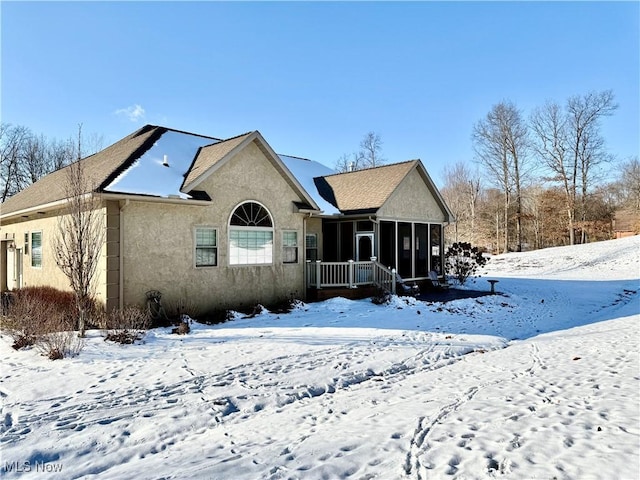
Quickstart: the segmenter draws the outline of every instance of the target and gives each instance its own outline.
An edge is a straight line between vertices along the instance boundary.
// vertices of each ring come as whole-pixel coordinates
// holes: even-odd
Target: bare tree
[[[565,208],[568,220],[569,240],[571,245],[576,243],[575,234],[576,214],[579,202],[582,207],[582,220],[586,214],[586,203],[595,167],[606,159],[603,140],[600,134],[600,119],[613,113],[617,107],[611,90],[602,92],[571,97],[567,102],[565,110],[555,102],[549,102],[544,106],[535,110],[531,116],[530,123],[535,138],[534,149],[551,174],[550,180],[562,185],[565,198]]]
[[[454,226],[454,242],[466,240],[473,244],[476,242],[476,222],[481,183],[479,175],[472,173],[464,162],[458,162],[452,167],[446,167],[444,173],[445,183],[441,191],[448,205],[452,210],[456,219]]]
[[[65,141],[49,140],[43,135],[36,136],[26,127],[2,123],[0,129],[0,201],[3,201],[35,182],[50,172],[57,170],[79,158],[77,147],[72,139]],[[81,139],[89,155],[102,149],[103,137],[95,133]]]
[[[570,138],[571,142],[571,157],[580,174],[580,184],[581,194],[580,198],[582,227],[582,242],[586,242],[586,231],[584,227],[587,214],[587,202],[589,192],[596,168],[608,158],[605,148],[605,143],[600,131],[600,119],[605,116],[611,116],[618,106],[614,101],[614,96],[611,90],[600,92],[590,92],[582,96],[572,96],[567,102],[567,112]]]
[[[617,183],[620,197],[618,201],[624,206],[632,210],[637,213],[640,213],[640,162],[638,157],[634,157],[621,164],[619,168],[620,174],[620,178]]]
[[[346,172],[360,170],[366,168],[372,168],[383,164],[385,160],[382,156],[382,141],[380,135],[371,131],[364,135],[360,143],[360,150],[351,154],[344,154],[336,161],[335,168],[340,172]]]
[[[472,137],[476,154],[480,162],[488,171],[490,181],[502,190],[504,197],[504,252],[508,251],[509,229],[509,211],[512,200],[512,196],[515,192],[517,247],[519,252],[522,248],[522,179],[523,175],[522,164],[524,160],[528,143],[527,128],[519,110],[510,102],[501,102],[493,107],[486,117],[475,125]]]
[[[76,147],[71,139],[64,141],[59,141],[55,139],[48,143],[48,151],[47,155],[49,159],[49,163],[52,171],[58,170],[63,167],[73,162],[78,156],[75,151]]]
[[[567,216],[570,244],[575,244],[575,219],[578,172],[576,164],[572,164],[568,143],[568,130],[567,121],[560,105],[554,102],[547,102],[544,106],[536,109],[531,116],[530,123],[535,139],[533,143],[533,148],[545,165],[551,174],[549,180],[561,184],[564,192],[564,208]]]
[[[48,156],[48,151],[46,138],[42,135],[39,136],[29,135],[25,142],[22,161],[23,173],[27,184],[34,183],[44,176],[52,171]]]
[[[370,131],[363,138],[360,143],[360,153],[363,157],[365,168],[370,168],[382,165],[385,161],[381,154],[382,148],[382,141],[381,136],[377,133]]]
[[[340,172],[347,172],[359,170],[365,168],[364,164],[364,160],[360,152],[355,152],[351,154],[343,154],[338,160],[335,165],[335,169]]]
[[[95,290],[95,279],[100,259],[105,236],[104,219],[100,198],[93,191],[85,174],[83,162],[78,160],[67,167],[66,192],[67,201],[66,210],[60,217],[57,234],[53,240],[53,245],[56,263],[66,276],[75,295],[78,311],[79,323],[78,327],[80,336],[84,336],[89,312],[93,305]]]
[[[4,202],[8,198],[16,193],[28,185],[24,176],[23,161],[26,145],[31,133],[26,127],[12,125],[4,123],[0,125],[0,201]]]

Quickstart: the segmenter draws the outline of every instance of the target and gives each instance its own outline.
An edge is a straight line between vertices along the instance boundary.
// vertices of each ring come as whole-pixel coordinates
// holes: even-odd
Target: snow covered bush
[[[445,266],[447,274],[451,275],[460,285],[464,284],[470,276],[474,275],[479,267],[486,265],[488,259],[483,256],[478,247],[473,247],[469,242],[456,242],[449,247],[445,254]]]
[[[44,355],[53,360],[76,355],[83,349],[84,342],[78,338],[74,329],[75,320],[74,313],[74,299],[71,293],[58,290],[48,287],[31,287],[18,290],[12,294],[6,305],[2,320],[2,329],[8,332],[14,341],[13,348],[17,350],[31,346]]]
[[[190,322],[190,317],[189,317],[185,315],[177,326],[172,329],[172,334],[185,335],[189,333],[190,331],[189,320]]]
[[[79,355],[85,345],[85,339],[78,336],[74,330],[65,330],[55,331],[55,330],[39,336],[35,344],[36,349],[44,356],[52,360],[56,360]]]
[[[48,287],[28,287],[13,292],[7,299],[2,318],[2,327],[14,340],[13,348],[17,350],[23,348],[36,345],[41,336],[53,332],[71,330],[73,326],[73,298],[72,294]]]
[[[136,341],[141,340],[144,336],[151,323],[151,319],[147,311],[136,306],[127,306],[122,309],[115,309],[108,314],[106,321],[105,341],[113,341],[122,344],[132,344]]]

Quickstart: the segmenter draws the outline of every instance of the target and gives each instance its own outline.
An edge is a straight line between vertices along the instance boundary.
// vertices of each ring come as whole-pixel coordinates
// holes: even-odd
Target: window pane
[[[42,232],[33,232],[31,235],[31,263],[32,267],[41,267],[42,263]]]
[[[234,265],[243,264],[267,264],[272,262],[273,232],[262,230],[231,230],[230,235],[229,258],[230,264]]]
[[[216,258],[217,248],[196,248],[196,266],[216,266]]]
[[[236,208],[232,216],[230,223],[231,225],[240,226],[248,226],[271,227],[273,226],[269,213],[260,205],[254,202],[245,202]]]
[[[196,246],[216,246],[216,230],[212,228],[197,228],[196,231]]]
[[[307,234],[306,237],[306,242],[307,248],[317,248],[317,235],[315,234]]]
[[[213,266],[217,265],[217,233],[215,228],[196,228],[196,241],[195,258],[196,266]]]
[[[297,236],[297,232],[283,232],[283,263],[297,263],[298,259]]]
[[[283,232],[283,245],[286,247],[292,247],[297,246],[297,232]]]
[[[283,252],[283,263],[297,263],[297,254],[298,250],[297,247],[284,247]]]

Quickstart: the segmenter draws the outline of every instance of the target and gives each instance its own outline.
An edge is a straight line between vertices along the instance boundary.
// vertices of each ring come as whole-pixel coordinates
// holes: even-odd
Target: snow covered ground
[[[14,352],[8,335],[0,338],[1,371],[0,380],[0,474],[3,478],[210,479],[486,479],[638,479],[640,463],[640,236],[627,239],[493,257],[475,288],[489,289],[485,278],[497,279],[499,295],[434,304],[395,298],[390,306],[340,299],[305,305],[288,315],[265,314],[212,327],[194,324],[189,336],[177,336],[162,328],[149,332],[143,344],[125,346],[104,342],[99,331],[90,331],[86,348],[75,358],[50,362],[33,350]]]

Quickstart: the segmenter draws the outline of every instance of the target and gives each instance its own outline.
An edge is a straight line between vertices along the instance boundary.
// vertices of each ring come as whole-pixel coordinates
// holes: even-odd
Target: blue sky
[[[620,107],[614,116],[605,120],[602,129],[612,153],[622,159],[638,155],[640,147],[640,2],[308,2],[249,3],[231,2],[1,2],[1,8],[1,113],[3,122],[27,126],[35,132],[62,139],[75,135],[80,122],[84,132],[102,134],[106,146],[148,123],[224,138],[258,129],[277,152],[311,158],[332,166],[342,154],[354,152],[365,132],[374,131],[383,137],[383,154],[389,162],[421,158],[439,185],[444,166],[473,159],[471,129],[498,101],[511,100],[526,114],[549,99],[563,103],[569,96],[612,88]]]

